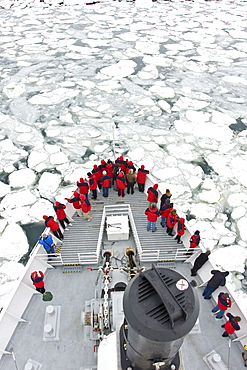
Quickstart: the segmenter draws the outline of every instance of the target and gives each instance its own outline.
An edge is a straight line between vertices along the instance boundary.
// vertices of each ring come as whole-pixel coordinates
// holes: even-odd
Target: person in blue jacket
[[[55,253],[55,248],[54,250],[55,244],[56,243],[54,243],[51,235],[43,233],[38,240],[38,243],[42,245],[46,251],[48,255],[51,255]]]

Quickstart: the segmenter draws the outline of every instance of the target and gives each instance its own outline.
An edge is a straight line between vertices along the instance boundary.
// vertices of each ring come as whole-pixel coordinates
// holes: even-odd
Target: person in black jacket
[[[211,298],[211,294],[220,286],[224,286],[226,282],[226,276],[230,275],[229,274],[229,272],[222,272],[218,270],[212,270],[211,273],[213,276],[208,282],[203,292],[204,299],[209,299]]]
[[[172,195],[169,189],[166,189],[166,193],[161,196],[160,203],[160,209],[165,203],[166,205],[167,200],[169,200],[169,202]]]
[[[206,263],[211,252],[208,250],[204,253],[203,251],[195,260],[194,265],[192,269],[191,270],[191,276],[196,276],[198,270]]]

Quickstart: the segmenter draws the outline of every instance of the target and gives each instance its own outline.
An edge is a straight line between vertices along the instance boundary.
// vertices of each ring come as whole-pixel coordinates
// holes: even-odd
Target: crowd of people
[[[76,183],[77,189],[73,194],[73,198],[65,198],[65,200],[73,205],[77,217],[83,216],[86,221],[91,221],[92,217],[89,213],[92,207],[89,198],[89,194],[91,191],[91,199],[96,200],[100,190],[102,193],[103,197],[107,198],[109,195],[109,190],[112,186],[117,191],[118,195],[124,197],[126,188],[128,194],[134,194],[134,189],[136,182],[140,192],[144,192],[146,177],[149,172],[143,164],[137,171],[133,163],[133,162],[123,158],[121,155],[115,162],[102,160],[100,165],[94,165],[92,171],[87,173],[87,178],[81,178]],[[57,201],[54,205],[57,221],[51,216],[44,215],[43,218],[45,221],[45,226],[50,228],[50,229],[57,239],[63,239],[63,233],[60,228],[60,225],[65,231],[68,225],[72,225],[66,214],[66,205],[63,204]]]
[[[146,177],[149,172],[143,164],[137,170],[133,162],[120,155],[114,162],[109,159],[107,161],[101,160],[100,165],[94,164],[91,172],[87,172],[87,178],[80,178],[76,183],[77,188],[74,192],[72,198],[64,198],[68,202],[74,207],[77,218],[83,216],[86,221],[91,221],[92,217],[89,212],[93,209],[88,195],[91,193],[91,199],[96,200],[98,196],[99,191],[102,191],[103,197],[107,198],[111,187],[116,190],[119,197],[125,197],[125,189],[128,194],[134,194],[135,186],[137,183],[139,192],[144,192],[145,187]],[[186,229],[185,224],[185,219],[178,216],[171,200],[172,195],[169,189],[161,196],[159,210],[158,207],[158,184],[155,184],[147,189],[147,199],[149,207],[145,211],[147,218],[147,232],[151,229],[154,233],[157,229],[156,225],[158,217],[161,217],[161,227],[166,229],[168,236],[174,236],[174,228],[176,224],[176,234],[175,239],[179,245],[182,243],[181,238],[184,234]],[[64,238],[61,228],[65,230],[72,225],[71,221],[66,214],[66,205],[56,201],[54,205],[57,220],[52,216],[43,215],[45,226],[50,228],[55,237],[61,240]],[[198,247],[200,242],[200,233],[197,229],[190,239],[190,247],[187,254],[191,255],[194,248]]]
[[[121,156],[115,162],[102,160],[100,165],[94,165],[92,171],[87,173],[87,178],[81,178],[76,183],[77,189],[73,194],[73,198],[65,198],[65,200],[73,205],[77,217],[83,216],[85,220],[91,221],[92,217],[89,213],[92,207],[89,198],[89,194],[91,191],[91,199],[96,200],[100,190],[104,198],[108,198],[110,187],[117,191],[119,197],[125,197],[125,189],[128,194],[134,194],[136,182],[140,192],[144,192],[145,187],[146,177],[149,172],[143,164],[137,171],[132,162]],[[174,209],[171,200],[172,195],[169,189],[161,196],[159,208],[158,207],[159,194],[158,193],[158,183],[148,188],[147,195],[148,206],[145,212],[147,219],[147,231],[155,232],[157,229],[156,224],[159,217],[161,217],[160,227],[165,228],[168,235],[174,236],[174,228],[176,224],[176,234],[175,239],[178,244],[182,243],[181,238],[185,232],[185,219],[178,216],[176,209]],[[50,228],[55,237],[59,239],[63,239],[63,233],[60,228],[67,231],[67,226],[72,226],[71,222],[66,214],[66,205],[57,201],[54,205],[57,221],[51,216],[44,215],[45,226]],[[205,299],[210,299],[213,292],[220,286],[224,286],[229,272],[222,272],[218,270],[212,270],[212,277],[208,282],[202,294]],[[221,319],[232,304],[231,298],[228,293],[219,292],[217,304],[211,311],[216,314],[216,319]],[[226,337],[232,334],[237,330],[240,330],[239,322],[241,321],[241,317],[226,313],[228,320],[222,327],[225,331],[221,336]],[[53,256],[55,252],[55,245],[52,236],[44,233],[39,239],[39,243],[43,246],[49,256]],[[196,276],[197,272],[207,261],[211,251],[207,251],[202,253],[194,260],[194,265],[191,270],[191,276]],[[43,294],[45,292],[43,279],[45,275],[40,271],[36,271],[31,274],[31,278],[36,289]],[[186,255],[192,255],[194,248],[199,247],[200,239],[200,231],[196,230],[190,239],[190,247]]]

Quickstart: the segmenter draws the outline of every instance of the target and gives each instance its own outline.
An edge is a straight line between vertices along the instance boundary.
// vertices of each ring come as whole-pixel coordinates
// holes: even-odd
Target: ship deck
[[[33,295],[22,317],[23,322],[19,322],[6,350],[14,353],[15,359],[9,354],[3,355],[0,364],[0,370],[23,370],[28,362],[33,364],[32,369],[53,370],[97,370],[97,349],[98,341],[89,340],[89,326],[84,326],[83,313],[86,301],[95,298],[95,285],[98,275],[98,265],[86,264],[79,268],[75,267],[65,273],[64,266],[56,266],[47,270],[45,274],[45,289],[53,293],[53,298],[51,302],[42,301],[42,295],[38,292]],[[181,365],[179,370],[206,370],[210,368],[203,358],[213,350],[220,355],[225,367],[216,367],[211,369],[223,369],[240,370],[244,368],[239,342],[231,342],[230,358],[229,355],[229,339],[220,337],[223,331],[221,327],[225,319],[216,320],[211,311],[215,304],[214,299],[204,300],[201,293],[203,289],[198,286],[202,283],[199,277],[194,277],[197,284],[195,291],[199,298],[200,308],[199,319],[191,333],[187,335],[180,351]],[[60,308],[58,330],[55,340],[44,340],[44,330],[46,307],[51,304]],[[175,269],[183,275],[190,283],[190,263],[174,261],[170,267]],[[133,240],[131,236],[128,241],[115,242],[114,247],[120,251],[113,263],[115,267],[120,263],[122,251],[129,245],[133,246]],[[75,226],[80,220],[82,227],[90,227],[91,232],[97,228],[83,220],[74,217],[74,225],[65,234],[65,239],[69,240],[69,234],[74,234]],[[167,237],[158,222],[158,232],[148,234],[154,241],[160,242],[160,235]],[[143,204],[138,200],[138,206],[142,211],[138,210],[141,219],[145,221],[142,208],[146,203],[145,193],[135,197],[143,197]],[[123,201],[119,197],[118,201],[129,203],[134,202],[134,196],[127,195]],[[158,262],[154,265],[161,267],[169,267],[166,262]],[[114,201],[110,199],[105,200],[100,197],[98,203],[108,203]],[[151,263],[144,262],[144,268],[151,268]],[[170,244],[176,243],[170,238]],[[148,233],[144,228],[143,235]],[[94,213],[95,223],[97,218]]]

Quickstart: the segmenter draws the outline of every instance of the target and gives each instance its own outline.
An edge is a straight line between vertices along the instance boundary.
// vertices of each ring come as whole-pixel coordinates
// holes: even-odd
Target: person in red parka
[[[74,194],[74,197],[70,199],[69,198],[65,198],[68,202],[72,204],[77,214],[77,217],[80,217],[81,213],[81,201],[79,195],[79,193],[75,191],[73,194]]]
[[[83,178],[80,178],[80,181],[77,182],[77,185],[79,189],[80,194],[84,194],[86,197],[87,198],[88,198],[89,186],[88,182],[86,180],[85,182]]]
[[[95,175],[89,172],[88,171],[87,175],[89,179],[89,187],[92,192],[92,197],[95,201],[97,198],[97,181]]]
[[[187,253],[186,254],[186,255],[191,256],[194,252],[194,248],[198,247],[200,242],[200,231],[196,230],[194,234],[191,236],[190,241],[190,246]]]
[[[147,231],[149,231],[152,225],[152,232],[155,232],[156,230],[156,222],[160,214],[157,208],[155,203],[152,203],[150,207],[146,209],[145,213],[147,216]]]
[[[111,178],[108,174],[107,176],[107,172],[105,169],[102,173],[101,181],[100,181],[102,188],[103,193],[103,197],[108,197],[109,192],[109,188],[111,184],[112,179]]]
[[[66,206],[63,204],[57,201],[56,200],[54,207],[53,207],[56,213],[57,217],[58,220],[62,227],[66,230],[65,221],[66,223],[66,224],[72,226],[72,225],[68,219],[66,214],[65,212]]]
[[[35,285],[36,290],[43,294],[45,293],[44,283],[43,278],[44,280],[44,275],[42,271],[39,271],[39,273],[36,271],[35,271],[31,273],[31,279],[33,283],[34,287]]]
[[[179,220],[177,226],[177,236],[176,234],[175,241],[176,239],[178,244],[182,244],[181,237],[181,236],[185,234],[184,233],[186,229],[184,224],[185,220],[184,218],[179,218]]]
[[[113,184],[113,176],[114,166],[115,166],[110,159],[107,162],[106,168],[107,174],[107,175],[111,177],[111,184]]]
[[[88,199],[84,196],[86,195],[81,194],[80,196],[81,202],[81,210],[85,219],[88,221],[91,221],[92,217],[89,214],[89,212],[91,209],[92,208],[90,203]]]
[[[105,160],[101,160],[101,164],[97,167],[100,169],[101,173],[106,169],[107,162],[106,164]]]
[[[136,171],[136,170],[135,166],[134,166],[132,161],[128,161],[127,163],[126,172],[127,173],[130,171],[128,170],[133,170],[133,173],[137,172]]]
[[[177,222],[178,218],[176,213],[176,209],[173,209],[168,215],[166,223],[167,227],[167,231],[168,235],[173,236],[172,232],[174,227]]]
[[[240,327],[238,323],[242,320],[241,319],[239,316],[234,316],[230,313],[228,313],[225,315],[229,318],[227,322],[223,325],[221,327],[225,329],[224,334],[223,332],[222,337],[227,337],[232,334],[236,331],[240,330]]]
[[[147,174],[149,174],[149,171],[147,170],[145,170],[145,166],[144,165],[140,165],[142,166],[138,169],[137,174],[137,180],[139,192],[144,192],[145,185],[146,179]]]
[[[123,156],[120,156],[115,162],[120,165],[121,170],[125,175],[126,171],[126,170],[128,163],[126,160],[125,161]]]
[[[154,184],[153,187],[149,187],[147,191],[148,195],[147,200],[149,202],[149,206],[151,206],[152,203],[157,203],[158,199],[158,193],[157,188],[158,190],[158,184]]]
[[[95,176],[99,189],[101,189],[101,186],[100,181],[102,176],[101,169],[95,164],[93,167],[92,174],[95,175]]]
[[[162,218],[161,219],[161,226],[164,228],[165,227],[167,218],[169,214],[173,208],[173,204],[172,202],[171,204],[169,199],[167,199],[166,204],[162,205],[160,209],[160,214]]]
[[[232,306],[232,302],[230,297],[228,293],[225,293],[221,292],[220,294],[219,292],[217,304],[212,310],[213,313],[215,313],[217,312],[216,318],[219,319],[221,319],[226,311],[226,310]]]
[[[191,236],[190,241],[190,248],[192,249],[198,247],[200,242],[200,231],[198,230],[196,230],[194,234],[194,235]]]
[[[125,196],[125,192],[124,191],[127,185],[127,183],[123,172],[121,171],[116,178],[116,182],[118,191],[118,196],[120,196],[124,197]]]
[[[63,239],[64,237],[60,229],[59,225],[54,219],[54,217],[50,216],[48,216],[44,215],[43,218],[45,221],[45,226],[50,228],[50,229],[53,233],[58,239]]]

